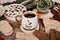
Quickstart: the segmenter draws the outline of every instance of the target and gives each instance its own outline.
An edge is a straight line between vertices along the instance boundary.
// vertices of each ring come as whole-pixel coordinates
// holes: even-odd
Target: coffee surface
[[[29,14],[24,14],[24,16],[28,18],[32,18],[36,16],[36,15],[32,13],[27,13]]]

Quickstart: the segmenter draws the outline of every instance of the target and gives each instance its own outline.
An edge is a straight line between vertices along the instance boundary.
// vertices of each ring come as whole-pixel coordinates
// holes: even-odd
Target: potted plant
[[[52,4],[52,0],[35,0],[35,4],[37,5],[37,10],[41,12],[47,12],[48,9],[52,7],[53,3]]]

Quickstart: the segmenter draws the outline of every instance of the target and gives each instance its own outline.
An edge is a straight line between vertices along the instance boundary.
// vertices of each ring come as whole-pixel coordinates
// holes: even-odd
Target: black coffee
[[[28,18],[32,18],[36,16],[36,15],[32,13],[27,13],[29,14],[24,14],[24,16]]]

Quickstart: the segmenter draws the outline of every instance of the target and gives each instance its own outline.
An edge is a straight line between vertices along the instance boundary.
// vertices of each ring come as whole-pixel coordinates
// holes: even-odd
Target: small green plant
[[[52,4],[52,0],[35,0],[35,4],[38,6],[36,7],[42,9],[40,10],[45,10],[51,8],[53,3]]]

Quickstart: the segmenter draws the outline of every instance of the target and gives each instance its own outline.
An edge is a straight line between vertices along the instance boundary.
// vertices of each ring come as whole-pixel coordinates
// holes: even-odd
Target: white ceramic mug
[[[25,29],[33,29],[37,27],[38,23],[38,21],[36,13],[32,11],[29,11],[25,12],[22,16],[22,23],[21,26],[22,24],[21,28],[22,27]]]

